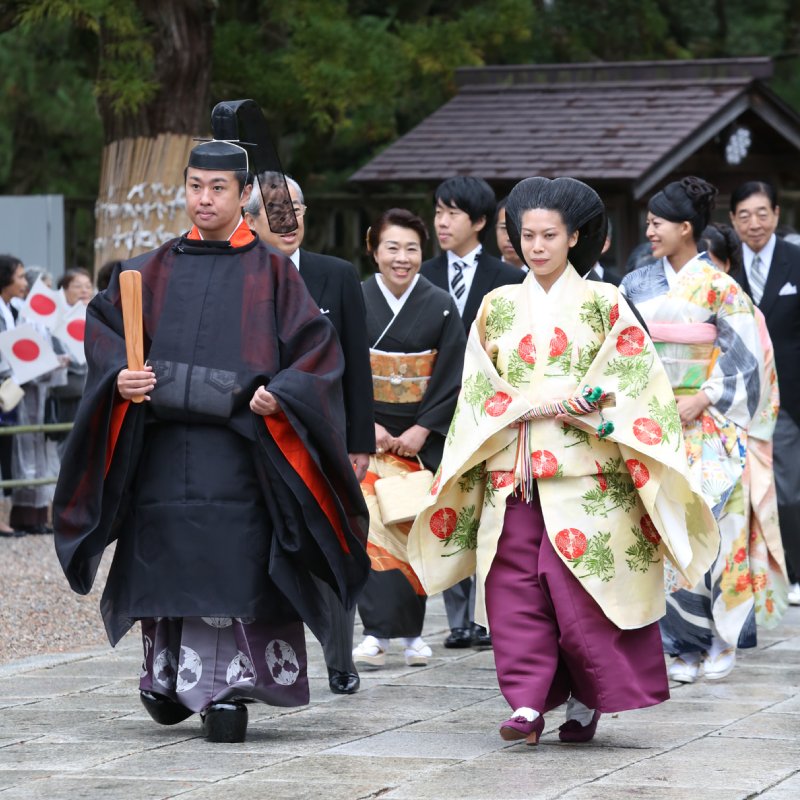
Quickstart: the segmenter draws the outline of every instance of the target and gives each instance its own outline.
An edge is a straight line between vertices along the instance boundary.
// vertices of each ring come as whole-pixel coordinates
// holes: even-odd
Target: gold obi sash
[[[386,352],[370,349],[370,358],[373,380],[374,401],[388,403],[420,403],[427,389],[437,356],[437,351],[433,350],[423,353],[406,354]]]

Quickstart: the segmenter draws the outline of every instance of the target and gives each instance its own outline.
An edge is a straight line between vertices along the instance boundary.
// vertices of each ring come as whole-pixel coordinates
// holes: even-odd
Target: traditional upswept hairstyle
[[[730,263],[730,275],[738,280],[743,270],[743,263],[741,243],[737,235],[731,226],[723,223],[712,223],[703,230],[701,237],[697,242],[698,250],[709,252],[721,261]]]
[[[366,236],[366,246],[368,254],[375,259],[375,254],[380,244],[382,234],[386,228],[394,225],[412,230],[417,234],[420,240],[420,247],[424,248],[429,238],[427,226],[421,218],[409,210],[400,208],[392,208],[382,213],[367,231]]]
[[[577,243],[570,249],[569,261],[579,274],[584,275],[596,264],[605,242],[607,227],[605,208],[597,192],[583,182],[567,177],[552,179],[541,177],[526,178],[516,185],[509,195],[506,206],[506,223],[509,237],[515,250],[522,260],[526,263],[521,247],[521,236],[522,218],[526,211],[536,209],[558,211],[570,235],[576,231],[579,235]]]
[[[703,179],[693,176],[687,176],[679,181],[671,182],[651,198],[648,204],[648,210],[656,216],[669,221],[678,223],[687,221],[691,224],[694,241],[698,240],[702,232],[708,226],[718,189]]]

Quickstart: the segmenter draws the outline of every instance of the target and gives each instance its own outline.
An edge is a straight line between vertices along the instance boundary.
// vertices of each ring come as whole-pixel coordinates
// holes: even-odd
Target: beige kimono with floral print
[[[613,623],[624,629],[643,627],[664,615],[663,558],[667,554],[689,582],[697,582],[713,562],[719,547],[719,532],[710,507],[690,485],[681,428],[672,390],[651,342],[615,286],[582,279],[570,265],[546,295],[530,275],[523,284],[501,287],[486,296],[470,333],[459,399],[442,460],[427,503],[415,522],[408,540],[409,561],[429,595],[438,592],[477,571],[479,589],[475,618],[486,624],[483,589],[503,526],[506,499],[520,482],[521,466],[517,459],[518,417],[543,404],[580,395],[587,385],[615,395],[615,405],[602,411],[615,430],[602,440],[594,434],[602,419],[598,411],[579,417],[545,417],[528,422],[528,457],[535,477],[548,535],[560,557]]]

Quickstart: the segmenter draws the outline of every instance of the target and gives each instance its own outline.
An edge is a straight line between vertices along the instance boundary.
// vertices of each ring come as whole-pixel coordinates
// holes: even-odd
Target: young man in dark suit
[[[253,192],[250,200],[243,210],[246,222],[264,242],[280,251],[294,263],[314,300],[336,329],[345,357],[345,368],[342,380],[347,428],[347,444],[351,462],[359,481],[363,480],[369,461],[369,454],[375,451],[372,378],[366,329],[366,315],[359,278],[353,264],[338,258],[309,252],[301,248],[305,232],[305,206],[302,190],[297,182],[287,176],[287,182],[298,226],[294,232],[280,234],[272,233],[264,213],[261,192]],[[332,693],[351,694],[359,690],[360,680],[352,660],[354,611],[347,612],[327,585],[320,581],[318,586],[330,599],[330,640],[322,643],[329,675],[329,683]]]
[[[800,449],[800,249],[776,236],[780,210],[775,189],[768,183],[752,181],[739,186],[731,195],[731,221],[742,242],[744,272],[740,277],[740,283],[763,313],[772,340],[780,394],[780,410],[774,434],[774,469],[781,532],[791,584],[789,598],[792,604],[800,606],[800,472],[797,468],[797,454]]]
[[[503,262],[484,251],[482,244],[486,237],[489,223],[494,219],[496,201],[493,190],[483,179],[458,175],[445,181],[436,190],[434,198],[435,209],[434,226],[442,254],[422,263],[421,274],[437,286],[450,292],[456,303],[467,334],[485,295],[499,286],[525,281],[526,273],[511,265]]]
[[[434,197],[434,226],[442,254],[421,264],[421,274],[437,286],[450,292],[456,304],[467,335],[485,295],[499,286],[523,282],[527,274],[523,270],[503,262],[484,251],[482,245],[495,214],[496,200],[494,192],[486,181],[476,177],[458,176],[446,180],[437,187]],[[482,648],[491,647],[491,639],[485,628],[474,623],[474,578],[468,578],[443,593],[449,624],[451,631],[444,643],[447,648],[475,647]]]

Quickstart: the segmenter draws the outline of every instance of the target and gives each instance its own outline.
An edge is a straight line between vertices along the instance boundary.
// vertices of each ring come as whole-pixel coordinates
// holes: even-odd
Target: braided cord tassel
[[[515,468],[514,467],[515,481],[519,486],[519,493],[524,502],[530,502],[534,495],[535,480],[530,452],[530,423],[526,420],[519,422],[518,431],[518,439]]]
[[[539,418],[551,418],[560,415],[566,415],[576,417],[595,412],[599,412],[600,422],[596,429],[597,439],[604,439],[614,431],[613,422],[605,419],[602,410],[603,405],[611,405],[615,403],[614,395],[608,395],[599,387],[591,387],[586,384],[580,396],[574,396],[561,401],[551,401],[537,405],[518,418],[518,441],[514,474],[519,486],[519,492],[524,502],[530,502],[534,494],[535,480],[530,454],[530,421]]]

